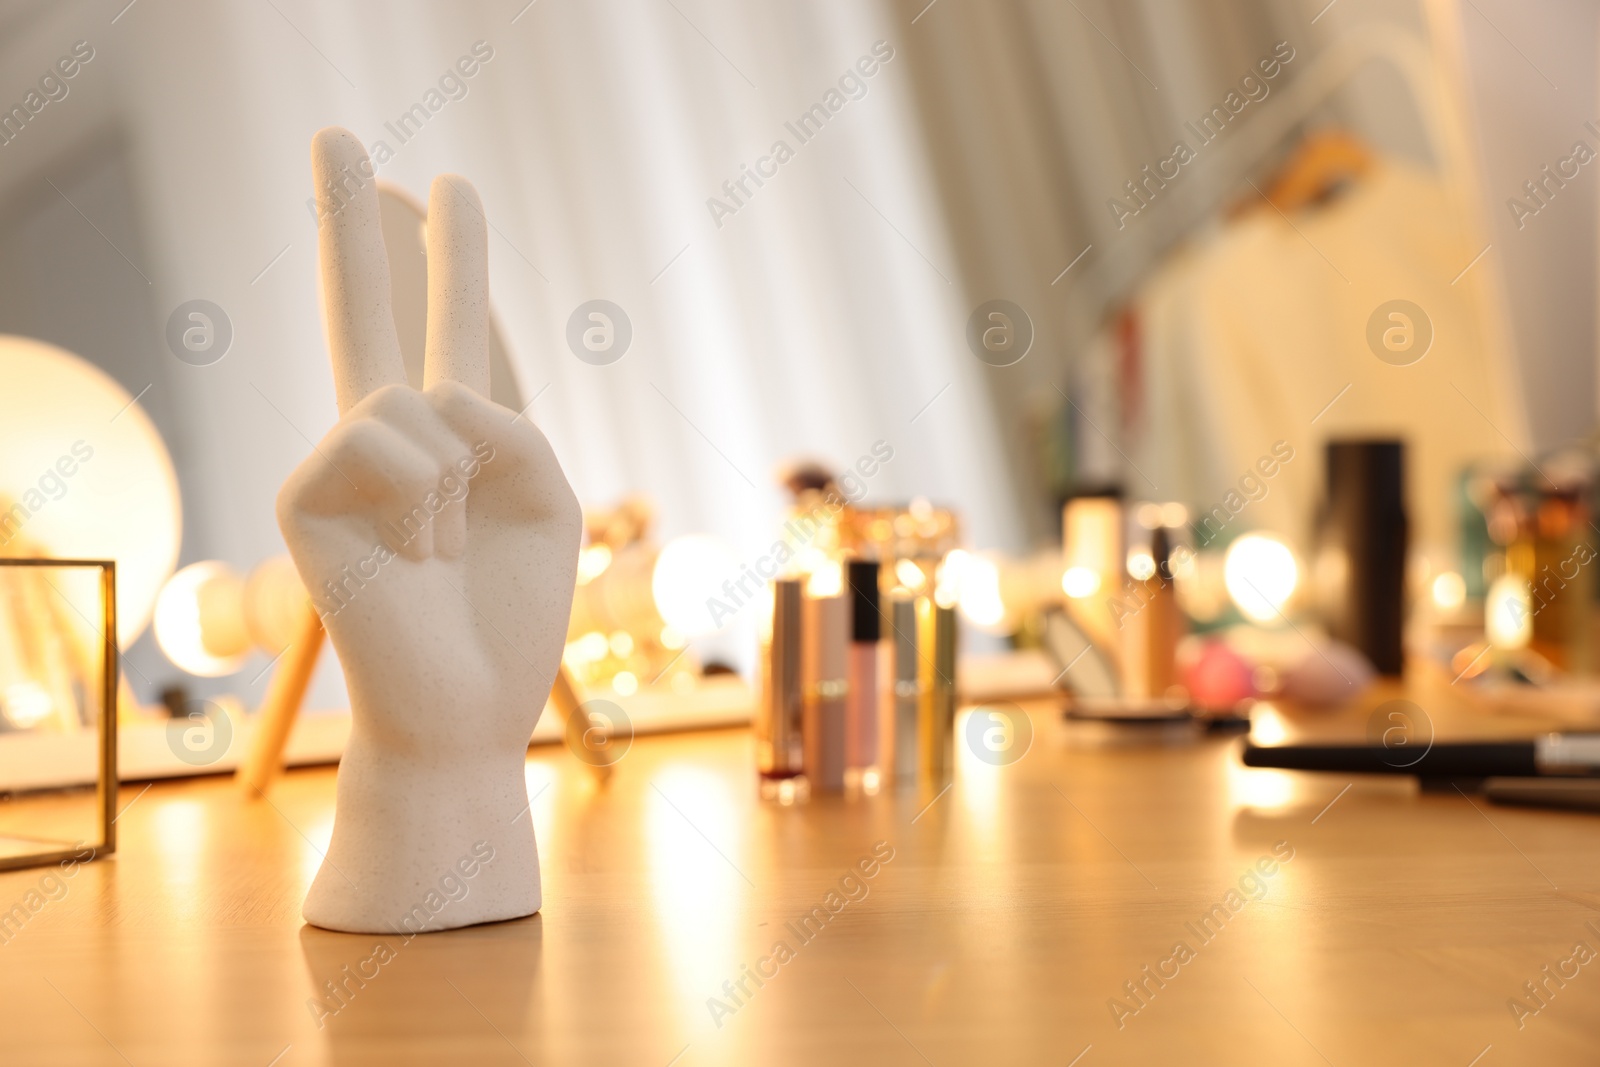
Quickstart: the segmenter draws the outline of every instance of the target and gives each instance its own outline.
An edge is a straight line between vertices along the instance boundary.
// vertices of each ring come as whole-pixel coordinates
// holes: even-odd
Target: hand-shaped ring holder
[[[489,401],[487,222],[474,187],[459,176],[441,175],[432,183],[427,221],[427,332],[423,390],[408,387],[391,307],[390,281],[372,164],[354,135],[329,127],[313,138],[312,159],[318,205],[322,291],[340,420],[280,490],[277,512],[286,542],[342,664],[351,701],[352,731],[340,768],[332,840],[302,908],[307,922],[333,930],[376,933],[445,929],[530,915],[542,904],[538,860],[523,769],[527,744],[558,672],[575,580],[582,519],[578,504],[545,437],[526,417]],[[441,883],[466,889],[441,896]]]

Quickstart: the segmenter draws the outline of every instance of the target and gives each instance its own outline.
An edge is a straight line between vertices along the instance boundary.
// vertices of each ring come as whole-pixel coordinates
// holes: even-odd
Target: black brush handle
[[[1242,761],[1248,767],[1365,774],[1397,774],[1445,778],[1473,778],[1531,776],[1539,775],[1534,742],[1524,740],[1500,742],[1459,742],[1436,744],[1431,747],[1319,744],[1261,746],[1246,742]]]

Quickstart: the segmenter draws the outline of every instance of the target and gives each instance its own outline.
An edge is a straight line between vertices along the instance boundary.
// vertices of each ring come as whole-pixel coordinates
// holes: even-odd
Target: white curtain
[[[41,6],[5,43],[5,69],[29,71],[85,37],[98,54],[32,141],[6,147],[7,182],[62,172],[78,143],[110,138],[131,156],[152,321],[126,324],[126,344],[144,350],[147,371],[190,503],[184,561],[218,556],[245,567],[282,550],[272,511],[278,485],[336,418],[318,305],[307,149],[316,128],[339,123],[394,152],[379,174],[423,198],[433,174],[454,170],[477,183],[490,216],[493,303],[535,418],[550,438],[581,500],[599,506],[640,491],[657,501],[662,536],[700,530],[722,534],[748,559],[770,545],[784,501],[772,475],[782,459],[805,453],[844,467],[885,440],[895,455],[868,483],[873,500],[927,497],[959,508],[974,544],[1022,547],[1018,508],[1004,471],[995,416],[963,339],[968,308],[911,107],[910,16],[884,3],[751,5],[691,0],[310,3],[306,0],[217,4],[194,1],[122,5]],[[213,367],[183,367],[163,350],[160,332],[170,308],[197,296],[219,303],[234,322],[234,348]],[[632,323],[632,347],[610,367],[582,363],[565,344],[566,321],[579,303],[602,298],[622,306]],[[493,52],[455,98],[427,95],[478,40]],[[772,176],[747,188],[735,213],[718,218],[706,203],[757,163]],[[418,103],[440,105],[404,143],[387,126]],[[803,143],[787,126],[819,103],[827,121]],[[715,653],[749,661],[748,631],[739,626]],[[781,164],[761,161],[781,139],[794,153]]]
[[[1012,300],[1029,311],[1038,331],[1038,356],[984,378],[998,409],[1010,413],[1003,442],[1028,531],[1041,539],[1056,527],[1052,496],[1087,483],[1120,482],[1132,496],[1172,497],[1192,507],[1208,507],[1259,456],[1259,447],[1231,449],[1195,429],[1206,420],[1138,419],[1139,372],[1116,367],[1110,326],[1118,309],[1144,301],[1144,289],[1169,264],[1210,243],[1240,205],[1260,205],[1259,188],[1305,130],[1331,124],[1352,130],[1382,158],[1446,172],[1460,234],[1482,234],[1491,199],[1478,180],[1466,130],[1459,23],[1516,19],[1497,4],[1489,14],[1451,0],[1359,5],[1247,0],[1200,4],[1147,0],[1020,0],[1006,4],[939,3],[917,24],[918,97],[955,247],[973,292]],[[1430,304],[1439,315],[1460,310],[1460,328],[1483,333],[1466,347],[1489,354],[1460,376],[1490,383],[1471,398],[1519,448],[1529,441],[1513,345],[1502,314],[1501,257],[1489,255],[1454,289],[1451,280],[1494,236],[1482,236],[1434,279],[1450,296]],[[1425,432],[1357,405],[1301,432],[1310,459],[1291,529],[1303,524],[1320,489],[1320,443],[1328,432]],[[1153,195],[1136,217],[1117,217],[1107,202],[1133,203],[1125,183],[1145,181],[1182,139],[1197,155]],[[1442,131],[1391,58],[1421,52],[1424,89],[1436,92],[1452,122]],[[1183,370],[1214,380],[1237,371],[1238,348],[1221,344]],[[1231,94],[1233,116],[1223,131],[1204,145],[1191,129]],[[1558,361],[1577,391],[1587,394],[1592,377],[1586,355],[1571,350]],[[1358,319],[1326,339],[1369,363]],[[1186,480],[1139,472],[1128,457],[1135,454],[1194,471]],[[1372,292],[1396,279],[1372,270],[1354,286],[1368,312],[1386,297]],[[1450,419],[1481,419],[1448,386],[1438,402]],[[1445,511],[1445,482],[1419,484],[1432,516]],[[1481,420],[1471,425],[1488,454],[1512,451]],[[1065,471],[1049,446],[1071,435],[1076,472]],[[1536,414],[1558,406],[1560,389],[1545,387],[1533,399]],[[1526,313],[1585,320],[1588,312],[1531,306]],[[1338,84],[1306,110],[1303,87]],[[1592,260],[1593,233],[1584,230],[1574,243]],[[1284,337],[1272,357],[1291,351]],[[1455,150],[1440,158],[1441,138]],[[1251,412],[1270,422],[1277,411]]]
[[[149,297],[147,321],[107,322],[115,351],[89,352],[145,398],[174,451],[187,499],[185,561],[219,556],[243,568],[283,550],[271,509],[277,487],[336,417],[316,293],[307,143],[317,127],[341,123],[394,152],[380,174],[421,197],[434,173],[455,170],[476,181],[490,214],[493,302],[525,392],[583,501],[600,505],[645,491],[660,505],[660,534],[715,531],[750,557],[768,544],[782,501],[771,474],[781,460],[804,452],[843,466],[884,440],[895,456],[867,485],[879,501],[922,495],[960,509],[971,544],[1022,551],[1054,536],[1036,426],[1060,412],[1059,386],[1109,371],[1082,358],[1106,314],[1167,251],[1242,186],[1250,160],[1203,159],[1159,209],[1118,231],[1104,203],[1283,39],[1306,67],[1329,43],[1367,23],[1423,32],[1421,7],[1316,9],[1290,0],[1227,3],[865,0],[741,4],[728,0],[485,0],[476,3],[146,0],[133,4],[18,4],[0,22],[0,61],[21,86],[84,38],[97,50],[71,89],[0,154],[0,203],[54,196],[46,177],[70,191],[85,159],[117,158],[94,175],[125,175],[131,218],[99,218],[108,270],[131,260]],[[214,367],[180,365],[160,340],[168,313],[194,297],[219,303],[234,321],[234,349]],[[1016,367],[988,368],[965,347],[966,321],[979,300],[1018,302],[1035,321],[1035,349]],[[620,304],[634,328],[628,353],[612,366],[585,365],[565,345],[568,316],[592,298]],[[1402,152],[1418,139],[1415,117],[1379,75],[1338,104],[1379,146]],[[430,91],[479,40],[494,53],[471,77]],[[419,104],[434,108],[404,143],[386,127]],[[818,104],[828,119],[803,139],[789,128]],[[740,630],[720,650],[748,660],[748,632]],[[744,179],[737,204],[723,188]]]

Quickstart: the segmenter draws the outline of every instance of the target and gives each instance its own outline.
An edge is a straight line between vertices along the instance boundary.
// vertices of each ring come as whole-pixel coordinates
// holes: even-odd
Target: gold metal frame
[[[0,567],[95,567],[101,570],[101,589],[104,614],[100,635],[103,642],[103,688],[100,721],[99,763],[96,800],[101,820],[101,842],[91,845],[90,861],[115,852],[115,809],[118,791],[117,745],[119,658],[116,621],[115,562],[110,560],[34,558],[0,558]],[[74,848],[12,857],[0,857],[0,871],[42,866],[80,857],[84,844]]]

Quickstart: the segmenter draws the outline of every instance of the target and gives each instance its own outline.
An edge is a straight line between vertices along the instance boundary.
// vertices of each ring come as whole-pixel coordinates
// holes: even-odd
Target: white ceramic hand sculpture
[[[376,933],[444,929],[529,915],[541,908],[540,872],[524,775],[525,751],[559,665],[574,586],[582,515],[546,437],[524,417],[490,402],[486,220],[474,188],[459,176],[442,175],[432,184],[427,226],[428,288],[425,389],[408,388],[390,302],[390,282],[372,168],[358,140],[346,130],[328,127],[313,137],[312,160],[318,201],[322,293],[341,420],[282,486],[276,511],[296,566],[322,616],[343,668],[351,701],[352,731],[339,771],[332,843],[302,907],[307,922],[333,930]]]

